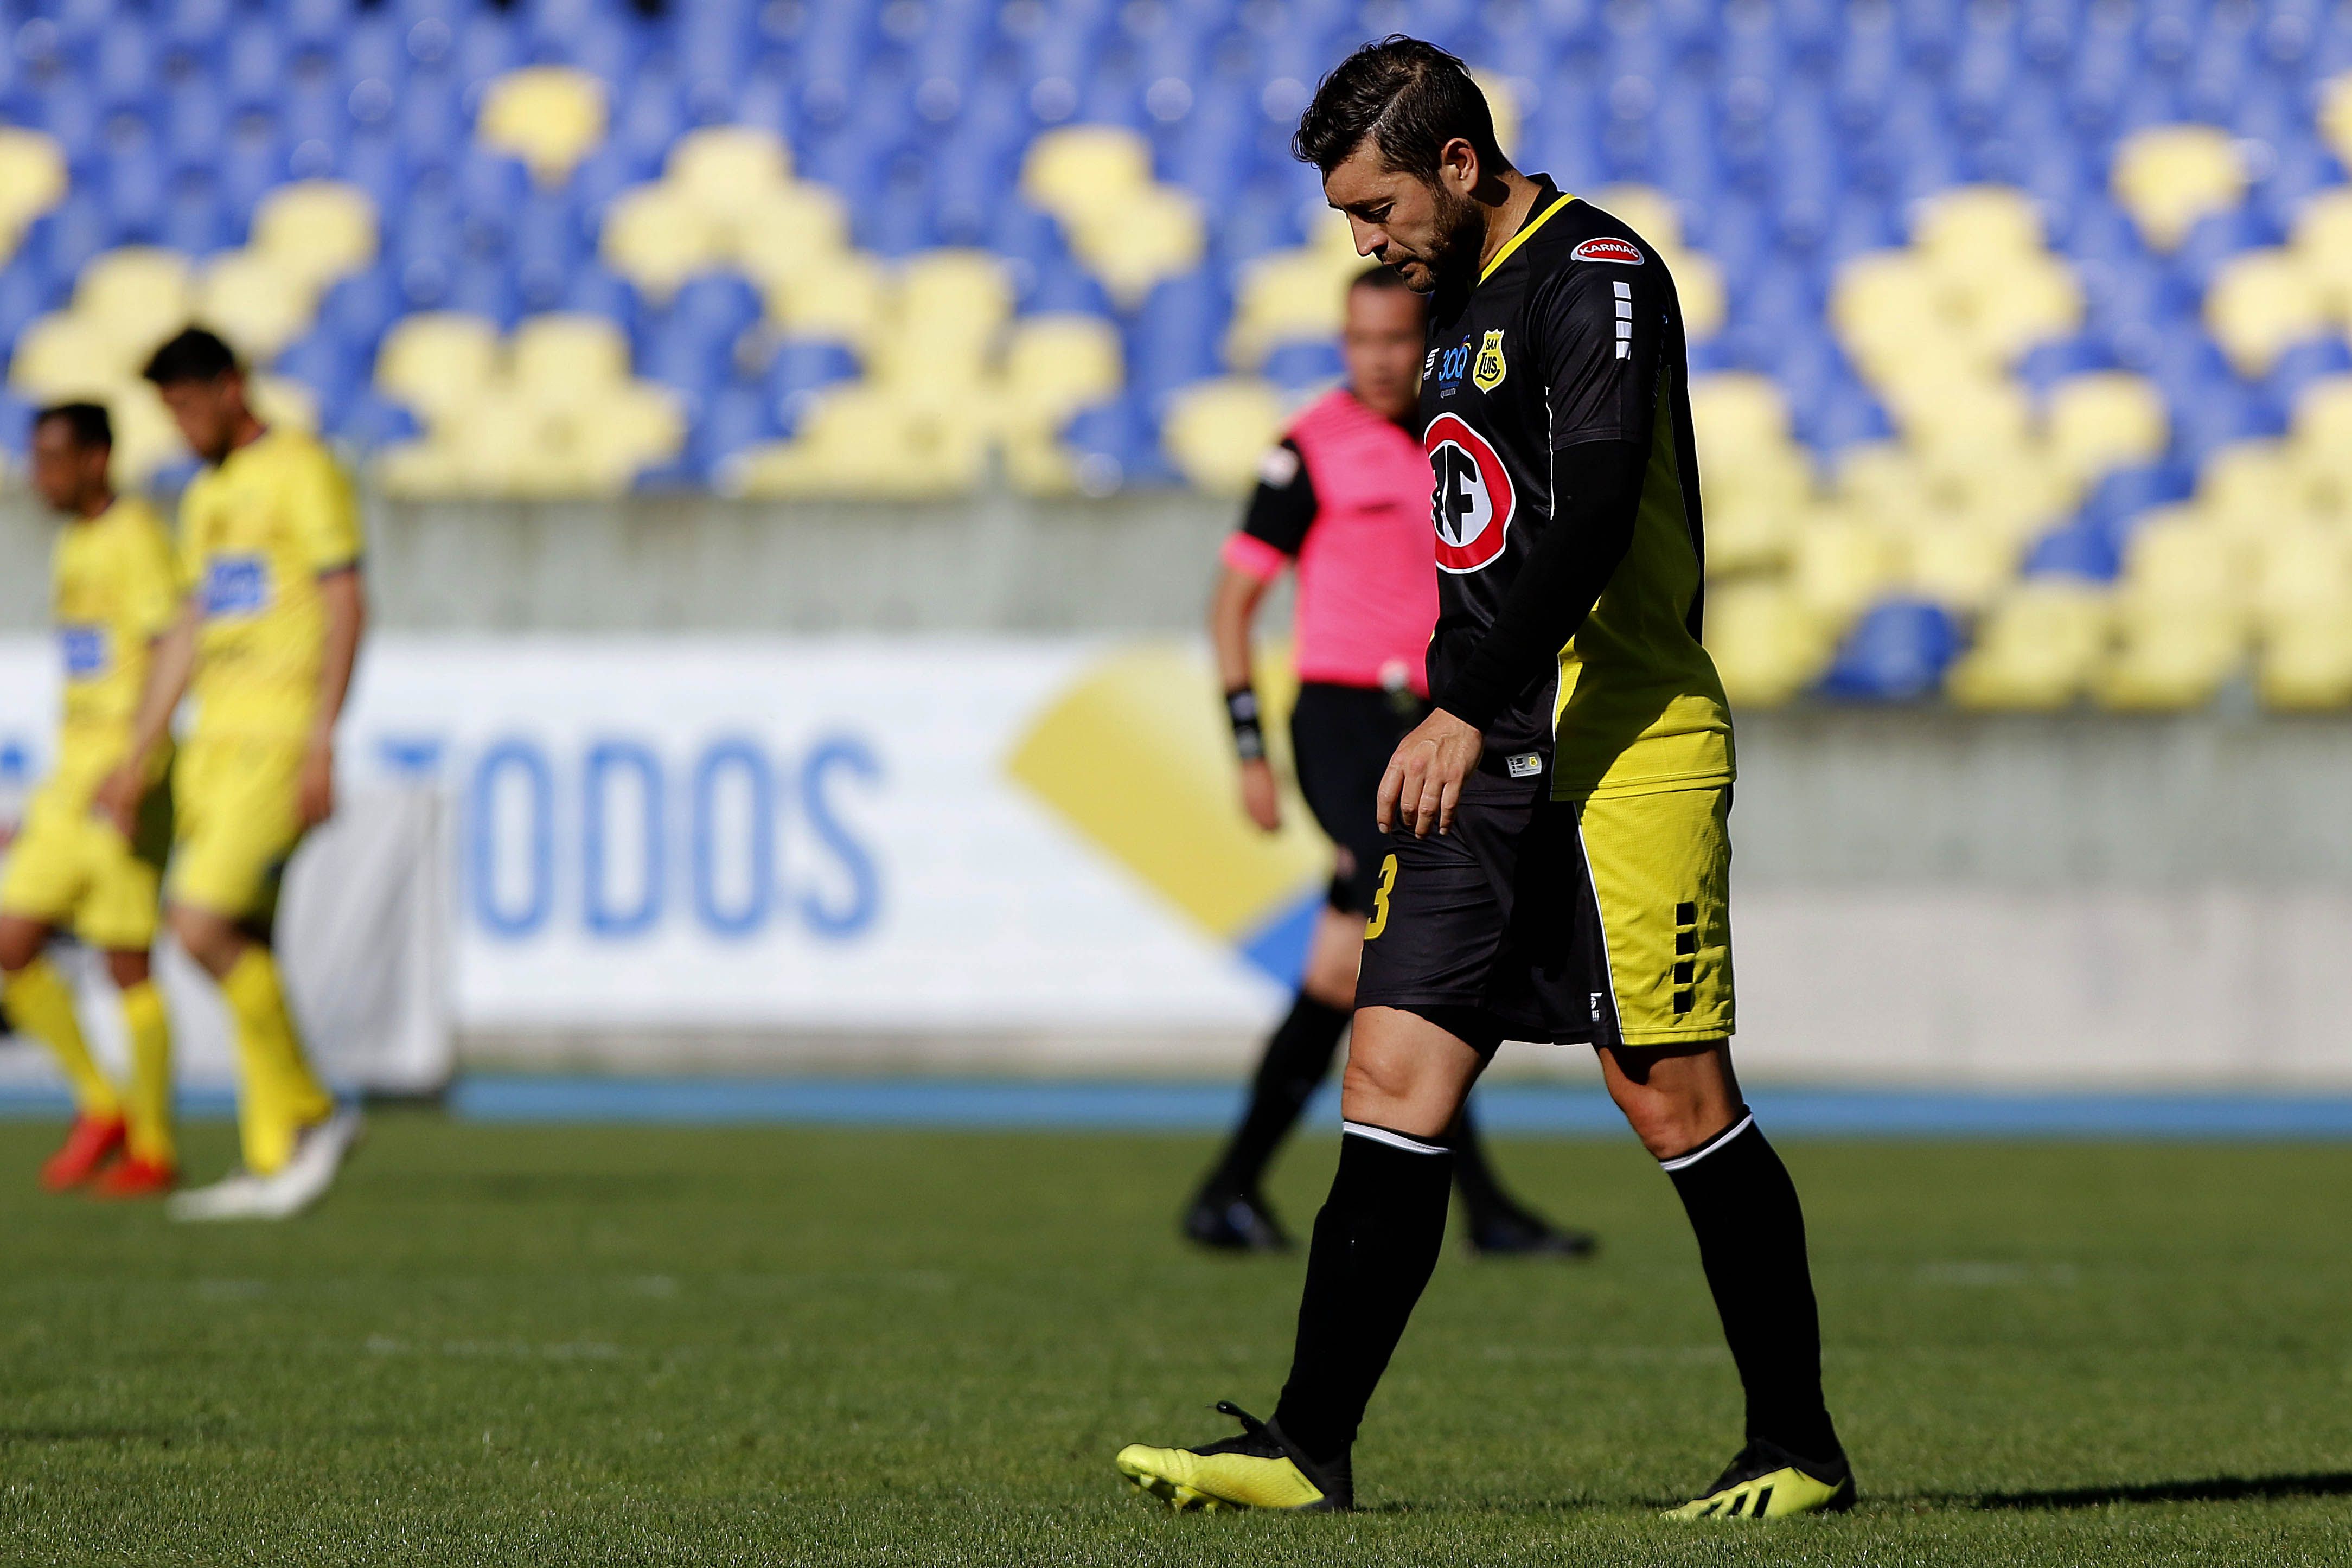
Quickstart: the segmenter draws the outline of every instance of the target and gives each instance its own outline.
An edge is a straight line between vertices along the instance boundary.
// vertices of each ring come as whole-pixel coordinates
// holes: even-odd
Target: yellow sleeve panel
[[[203,616],[193,689],[197,704],[194,735],[295,736],[306,732],[313,717],[325,627],[319,577],[357,564],[363,550],[358,508],[352,484],[323,444],[298,431],[273,429],[198,477],[186,491],[182,507],[182,563]]]

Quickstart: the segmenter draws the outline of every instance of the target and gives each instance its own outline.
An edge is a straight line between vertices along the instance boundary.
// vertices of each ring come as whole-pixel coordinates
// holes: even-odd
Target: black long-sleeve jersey
[[[1698,787],[1732,779],[1731,724],[1718,677],[1699,640],[1703,540],[1683,326],[1674,282],[1661,258],[1627,225],[1537,176],[1541,193],[1522,227],[1471,282],[1441,287],[1433,303],[1421,401],[1432,477],[1441,610],[1428,660],[1436,703],[1484,729],[1490,752],[1549,754],[1555,798]]]

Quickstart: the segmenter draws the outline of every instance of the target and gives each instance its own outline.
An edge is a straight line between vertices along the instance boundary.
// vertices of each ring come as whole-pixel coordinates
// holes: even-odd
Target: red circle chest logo
[[[1515,493],[1504,464],[1492,445],[1458,415],[1445,413],[1433,421],[1424,434],[1424,445],[1433,477],[1432,509],[1437,565],[1444,570],[1459,574],[1483,570],[1502,553],[1515,505]]]

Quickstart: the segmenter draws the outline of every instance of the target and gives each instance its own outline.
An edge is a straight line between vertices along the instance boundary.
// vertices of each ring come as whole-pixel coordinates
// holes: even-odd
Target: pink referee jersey
[[[1313,514],[1288,527],[1267,508],[1254,505],[1249,520],[1226,540],[1221,557],[1226,565],[1268,582],[1295,560],[1297,576],[1294,658],[1299,680],[1367,688],[1404,687],[1426,696],[1426,651],[1438,610],[1433,532],[1429,518],[1431,472],[1420,441],[1341,388],[1304,409],[1267,458],[1260,494],[1297,488],[1300,465],[1313,497]]]

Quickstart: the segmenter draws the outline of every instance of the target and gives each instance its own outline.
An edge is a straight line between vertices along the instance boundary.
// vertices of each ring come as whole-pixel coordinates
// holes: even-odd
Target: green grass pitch
[[[1854,1516],[1766,1526],[1667,1524],[1653,1514],[1708,1478],[1737,1445],[1737,1391],[1672,1189],[1630,1142],[1505,1142],[1500,1163],[1528,1194],[1606,1235],[1594,1264],[1480,1263],[1449,1251],[1374,1408],[1357,1461],[1364,1511],[1351,1517],[1172,1517],[1118,1486],[1108,1461],[1125,1440],[1202,1441],[1232,1429],[1205,1407],[1222,1396],[1265,1413],[1285,1364],[1300,1262],[1194,1257],[1172,1238],[1172,1209],[1208,1147],[1192,1138],[487,1126],[383,1114],[345,1185],[319,1213],[284,1228],[191,1228],[33,1189],[53,1128],[0,1123],[0,1560],[10,1563],[2344,1563],[2352,1561],[2352,1148],[1792,1143],[1786,1151],[1807,1197],[1827,1328],[1829,1385],[1864,1489]],[[1302,1230],[1329,1167],[1328,1133],[1306,1138],[1282,1172],[1277,1201]],[[226,1127],[193,1129],[199,1170],[226,1163]]]

